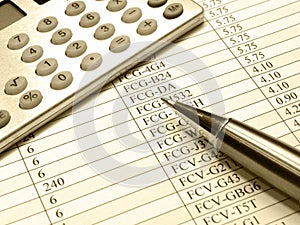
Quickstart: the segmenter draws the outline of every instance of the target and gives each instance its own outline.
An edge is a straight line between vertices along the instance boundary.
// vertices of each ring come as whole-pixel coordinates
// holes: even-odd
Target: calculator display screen
[[[4,1],[0,2],[0,30],[1,30],[8,26],[12,24],[23,17],[26,16],[26,13],[21,10],[20,8],[10,1]]]

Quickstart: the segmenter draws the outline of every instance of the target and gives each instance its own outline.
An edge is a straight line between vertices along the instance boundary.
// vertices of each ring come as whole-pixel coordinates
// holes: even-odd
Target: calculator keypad
[[[7,81],[5,88],[6,95],[15,95],[20,93],[25,90],[28,84],[26,78],[22,76],[18,76]],[[59,90],[66,88],[72,83],[73,79],[72,74],[68,71],[64,71],[53,76],[50,85],[52,89]],[[102,63],[102,54],[94,52],[87,55],[81,60],[80,68],[84,71],[89,71],[98,68]],[[42,96],[38,90],[26,92],[20,99],[20,108],[25,109],[33,108],[41,102]],[[38,63],[35,71],[38,76],[46,76],[51,74],[58,68],[58,63],[56,59],[52,58],[47,58]],[[66,49],[65,54],[67,57],[74,58],[83,55],[87,49],[87,45],[85,41],[81,40],[77,40],[69,44]],[[114,53],[119,53],[124,51],[130,46],[131,42],[129,37],[125,35],[120,35],[112,40],[108,49]],[[39,59],[43,54],[43,48],[38,45],[33,45],[24,50],[21,58],[23,62],[30,63]],[[72,38],[73,34],[69,28],[61,28],[52,33],[51,43],[55,45],[61,45],[66,43]],[[158,22],[154,19],[145,19],[138,24],[136,32],[142,36],[149,35],[156,31],[158,27]],[[94,38],[98,40],[103,40],[108,39],[114,35],[116,30],[114,25],[110,23],[106,23],[99,26],[94,33]],[[7,45],[8,48],[14,50],[20,49],[27,45],[29,41],[28,35],[24,33],[19,33],[10,38]],[[124,23],[133,23],[138,21],[142,16],[142,10],[137,7],[132,7],[123,12],[121,19]],[[98,12],[88,12],[80,18],[79,25],[84,28],[89,28],[95,26],[100,20],[100,16]],[[40,32],[48,32],[56,28],[58,24],[57,18],[53,16],[49,16],[42,19],[38,22],[37,29]],[[179,3],[173,3],[166,7],[163,14],[166,19],[173,19],[179,17],[183,12],[183,6]],[[66,6],[65,14],[69,16],[76,16],[83,12],[86,8],[84,1],[73,1]],[[127,0],[110,0],[106,6],[109,11],[116,12],[125,8],[127,4]],[[169,1],[165,0],[148,0],[148,6],[156,8],[164,5]]]
[[[28,35],[24,33],[19,33],[21,34],[17,34],[13,36],[9,39],[7,47],[12,50],[17,50],[22,48],[27,45],[27,44],[29,41],[29,37]]]
[[[25,77],[21,76],[10,79],[5,86],[5,92],[9,95],[15,95],[24,91],[28,84]],[[66,88],[72,83],[73,79],[72,74],[67,71],[63,71],[52,78],[50,85],[52,89],[58,90]],[[38,63],[35,71],[38,76],[46,76],[51,74],[58,68],[58,63],[56,59],[52,58],[47,58]],[[100,53],[90,53],[81,60],[80,68],[84,71],[89,71],[98,68],[102,63],[102,57]],[[32,108],[39,104],[42,98],[41,92],[35,90],[24,94],[20,100],[20,107],[24,109]],[[68,45],[65,52],[66,56],[72,58],[78,57],[85,53],[87,46],[86,42],[82,40],[77,40]],[[109,50],[114,53],[119,53],[124,51],[130,46],[131,42],[129,37],[124,34],[113,39],[110,44]],[[39,59],[43,54],[43,48],[38,45],[33,45],[24,50],[21,58],[23,62],[30,63]],[[52,33],[51,43],[55,45],[61,45],[66,43],[72,38],[73,34],[69,28],[61,28]],[[149,35],[156,31],[158,27],[158,22],[154,19],[145,19],[138,24],[136,32],[142,36]],[[116,30],[114,25],[110,23],[106,23],[99,26],[94,33],[94,38],[98,40],[104,40],[113,36]],[[29,41],[28,35],[24,33],[13,35],[8,42],[7,48],[14,50],[20,49],[27,45]],[[80,18],[79,25],[84,28],[89,28],[95,26],[100,20],[100,16],[98,12],[88,12]],[[121,20],[125,23],[133,23],[138,21],[142,16],[142,10],[137,7],[130,7],[122,15]],[[57,27],[58,23],[57,17],[49,16],[40,20],[37,26],[38,32],[48,32]],[[173,3],[166,7],[163,14],[166,19],[173,19],[179,17],[183,12],[183,6],[179,3]],[[65,14],[69,16],[76,16],[83,12],[86,8],[84,1],[73,1],[66,6]],[[116,12],[125,8],[127,4],[127,0],[110,0],[106,7],[109,11]],[[168,0],[148,0],[149,7],[160,7],[166,4]],[[32,94],[29,103],[27,103],[29,94]]]
[[[54,0],[42,5],[33,5],[41,10],[35,13],[28,12],[28,16],[23,19],[24,26],[20,23],[15,34],[10,31],[6,35],[5,52],[2,56],[11,55],[15,57],[11,62],[5,64],[4,69],[10,71],[10,67],[17,72],[3,80],[1,97],[4,96],[4,100],[0,106],[0,133],[12,130],[17,130],[27,122],[26,118],[33,118],[36,112],[45,115],[46,109],[49,114],[57,105],[55,100],[60,101],[67,98],[77,90],[81,80],[88,76],[92,79],[98,74],[88,72],[99,69],[100,73],[106,74],[114,68],[115,60],[122,72],[129,64],[125,62],[128,55],[133,60],[132,54],[137,50],[133,44],[141,41],[141,48],[152,45],[146,44],[161,38],[160,33],[164,35],[162,39],[168,36],[169,32],[181,22],[191,18],[187,15],[176,23],[171,24],[170,20],[179,17],[183,12],[183,3],[171,4],[180,0],[146,0],[138,1],[116,0],[99,1],[95,0],[86,1],[82,0],[76,0],[66,1]],[[136,57],[145,57],[140,51]],[[42,3],[48,0],[35,0]]]

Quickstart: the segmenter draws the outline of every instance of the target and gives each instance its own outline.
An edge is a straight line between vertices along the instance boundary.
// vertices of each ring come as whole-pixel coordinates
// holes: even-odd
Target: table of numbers
[[[220,113],[243,121],[296,147],[300,147],[300,60],[300,2],[296,0],[199,0],[205,11],[205,22],[193,31],[178,40],[170,47],[150,57],[148,61],[120,76],[108,85],[98,94],[94,94],[78,106],[74,107],[39,130],[29,135],[12,149],[0,155],[0,224],[72,225],[77,224],[149,224],[216,225],[220,224],[249,225],[267,224],[272,225],[297,225],[300,219],[300,208],[298,203],[274,188],[213,147],[207,137],[198,133],[161,101],[160,97],[182,102],[208,110],[216,110]]]

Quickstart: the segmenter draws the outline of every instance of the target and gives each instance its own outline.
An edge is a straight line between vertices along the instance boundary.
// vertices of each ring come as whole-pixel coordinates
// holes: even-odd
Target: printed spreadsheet
[[[221,224],[244,225],[298,225],[300,220],[300,207],[298,203],[265,182],[219,151],[213,150],[205,137],[196,133],[189,125],[163,104],[159,98],[164,97],[216,112],[243,121],[296,147],[300,146],[300,12],[300,0],[203,0],[198,2],[205,10],[205,22],[200,26],[161,52],[150,57],[148,62],[124,74],[103,88],[100,94],[95,94],[45,126],[27,137],[12,149],[0,155],[0,224],[53,224],[62,225],[85,224],[148,224],[217,225]]]

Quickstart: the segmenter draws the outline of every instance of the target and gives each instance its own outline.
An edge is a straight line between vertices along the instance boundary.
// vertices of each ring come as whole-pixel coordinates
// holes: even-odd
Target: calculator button
[[[148,0],[148,5],[152,7],[159,7],[164,5],[167,1],[168,0]]]
[[[97,24],[100,20],[100,15],[96,12],[91,12],[86,14],[81,18],[81,19],[79,23],[81,27],[88,28],[93,26]]]
[[[127,49],[130,45],[130,38],[128,36],[124,35],[116,37],[112,40],[109,48],[111,52],[115,53],[119,53]]]
[[[19,105],[21,109],[31,109],[39,105],[43,98],[41,92],[37,90],[32,90],[23,94],[20,99],[20,103]]]
[[[57,69],[58,65],[57,60],[53,58],[47,58],[38,63],[36,70],[36,74],[41,76],[45,76],[49,75],[55,71]]]
[[[141,35],[147,35],[151,34],[156,31],[157,27],[157,23],[156,20],[152,19],[147,19],[143,21],[139,24],[139,25],[137,29],[137,33]]]
[[[43,55],[43,51],[42,47],[38,45],[33,45],[35,46],[31,46],[24,50],[22,54],[21,60],[24,62],[28,63],[33,62],[37,60]]]
[[[73,35],[71,30],[67,28],[63,28],[63,29],[58,30],[54,33],[53,34],[51,40],[52,43],[56,45],[58,45],[63,44],[67,42],[71,39],[72,35]]]
[[[142,12],[140,8],[134,7],[132,8],[130,8],[125,11],[122,17],[122,21],[126,23],[133,23],[137,21],[141,18],[142,14]]]
[[[27,88],[28,83],[25,77],[21,76],[13,78],[6,82],[5,87],[5,93],[9,95],[16,95],[20,93],[25,90],[26,86]]]
[[[99,67],[100,66],[102,62],[102,58],[100,54],[98,53],[91,53],[84,57],[82,61],[80,66],[82,70],[86,71],[90,71],[95,69]]]
[[[68,71],[62,71],[54,76],[51,81],[50,85],[52,89],[57,90],[61,90],[67,87],[72,83],[73,79],[73,78],[72,74]]]
[[[48,1],[50,0],[33,0],[40,5],[41,5],[47,2]]]
[[[113,24],[107,23],[105,24],[104,24],[98,27],[95,32],[94,37],[99,40],[104,40],[110,38],[115,32],[115,28]]]
[[[24,33],[19,33],[21,34],[17,34],[13,36],[9,39],[7,47],[12,50],[15,50],[20,49],[26,45],[29,41],[29,39],[28,35]]]
[[[78,15],[84,11],[86,7],[85,3],[82,1],[75,1],[73,2],[72,2],[66,7],[65,14],[69,16],[74,16]]]
[[[179,3],[173,3],[166,7],[166,8],[163,14],[165,18],[169,19],[173,19],[178,17],[182,14],[184,10],[183,9],[183,5]]]
[[[56,18],[54,17],[47,17],[43,19],[38,23],[37,30],[41,32],[48,32],[54,29],[58,24],[58,22]]]
[[[11,118],[11,117],[8,111],[6,110],[0,110],[0,128],[2,128],[6,126],[9,122]]]
[[[127,4],[127,0],[111,0],[108,2],[107,9],[110,11],[114,12],[122,10]]]
[[[86,43],[84,41],[80,40],[76,41],[75,41],[69,44],[67,48],[65,53],[68,57],[72,58],[80,56],[86,51],[87,47]]]

